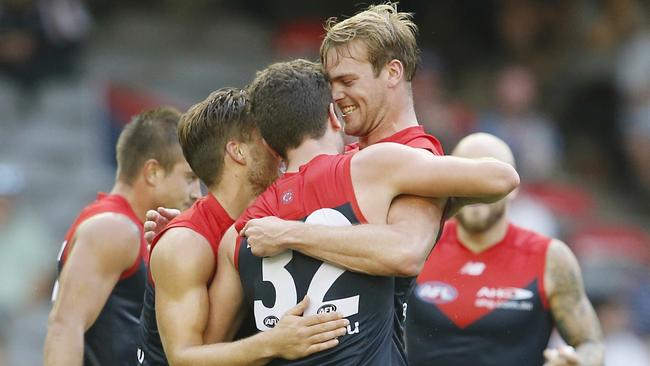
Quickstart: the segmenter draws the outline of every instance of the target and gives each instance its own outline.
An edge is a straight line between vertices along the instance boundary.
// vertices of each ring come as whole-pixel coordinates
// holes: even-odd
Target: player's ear
[[[387,72],[387,79],[389,87],[393,87],[397,86],[404,76],[404,67],[401,61],[396,59],[392,59],[394,60],[389,61],[384,68]]]
[[[336,131],[340,131],[342,128],[342,123],[338,116],[338,114],[336,108],[337,108],[334,103],[330,103],[329,105],[328,114],[328,122],[332,128]]]
[[[155,186],[157,183],[159,178],[163,176],[164,172],[159,162],[155,159],[148,159],[144,164],[142,169],[142,173],[145,181],[148,185]]]
[[[239,164],[244,165],[246,164],[246,158],[244,153],[242,144],[239,141],[229,140],[226,145],[226,153],[231,159]]]

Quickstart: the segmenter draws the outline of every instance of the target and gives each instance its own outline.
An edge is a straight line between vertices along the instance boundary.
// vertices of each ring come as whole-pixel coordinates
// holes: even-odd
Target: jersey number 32
[[[266,307],[261,300],[254,300],[254,310],[256,326],[260,331],[265,331],[274,327],[282,316],[298,302],[297,293],[295,282],[290,272],[284,267],[293,259],[293,251],[289,250],[273,257],[262,258],[262,280],[271,283],[276,291],[274,307]],[[358,313],[359,305],[359,295],[338,299],[324,301],[324,297],[337,279],[346,271],[342,268],[326,263],[322,263],[314,275],[307,290],[307,295],[311,301],[304,315],[311,315],[324,312],[338,311],[344,318]],[[306,218],[305,223],[317,224],[333,226],[344,226],[351,225],[350,221],[341,213],[333,209],[326,208],[315,211]]]

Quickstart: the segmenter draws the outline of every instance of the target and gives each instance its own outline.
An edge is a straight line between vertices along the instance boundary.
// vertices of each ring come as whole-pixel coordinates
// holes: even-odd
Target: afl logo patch
[[[279,320],[276,316],[270,315],[272,316],[267,316],[263,321],[264,325],[270,328],[274,328],[277,324],[279,321]]]
[[[416,294],[421,300],[435,304],[444,304],[453,301],[457,298],[458,294],[457,290],[452,286],[443,282],[431,281],[421,284],[419,284],[416,289]]]
[[[324,304],[317,310],[317,314],[335,312],[337,309],[336,305],[332,304]]]
[[[294,193],[292,190],[288,190],[282,194],[281,199],[282,204],[288,204],[292,202],[294,198]]]

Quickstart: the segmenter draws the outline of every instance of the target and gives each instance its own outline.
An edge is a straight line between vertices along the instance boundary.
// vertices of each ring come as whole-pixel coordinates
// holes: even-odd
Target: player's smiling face
[[[345,131],[348,135],[357,136],[366,136],[380,124],[386,108],[386,71],[382,69],[379,75],[375,75],[372,65],[367,59],[367,53],[366,46],[358,40],[333,48],[327,52],[325,62],[325,71],[330,81],[334,101],[342,111],[345,122]]]

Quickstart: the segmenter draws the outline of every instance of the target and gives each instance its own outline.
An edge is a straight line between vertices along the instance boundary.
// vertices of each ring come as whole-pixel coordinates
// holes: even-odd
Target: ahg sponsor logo
[[[477,298],[485,298],[501,300],[524,300],[529,299],[533,297],[533,292],[529,290],[520,288],[511,287],[497,288],[485,286],[478,290],[477,294]]]
[[[532,291],[526,289],[510,287],[498,288],[488,287],[484,286],[477,292],[474,306],[480,308],[511,310],[520,310],[529,311],[533,310],[533,303],[525,300],[531,299],[534,295]]]
[[[416,295],[421,299],[430,303],[437,304],[442,304],[447,303],[453,301],[457,298],[458,294],[457,290],[452,286],[446,283],[442,282],[435,281],[431,281],[418,285],[416,289]]]

